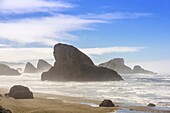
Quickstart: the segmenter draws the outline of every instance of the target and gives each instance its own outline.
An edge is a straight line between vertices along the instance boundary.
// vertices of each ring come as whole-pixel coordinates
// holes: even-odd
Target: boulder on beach
[[[0,107],[0,113],[13,113],[8,109],[6,109],[1,106]]]
[[[124,60],[123,58],[116,58],[114,59],[113,59],[107,62],[99,64],[100,67],[105,67],[113,70],[121,74],[129,74],[133,73],[132,69],[129,67],[125,65]]]
[[[12,97],[16,99],[33,99],[33,93],[28,89],[30,88],[20,85],[17,85],[13,86],[10,90],[8,94],[9,97]]]
[[[146,106],[151,107],[155,107],[156,105],[152,103],[150,103]]]
[[[101,104],[100,103],[99,107],[115,107],[115,106],[111,100],[106,99],[104,100],[103,100]]]
[[[38,63],[37,64],[37,72],[45,72],[49,70],[52,66],[51,64],[50,64],[46,61],[42,59],[39,59]]]
[[[29,62],[28,62],[25,67],[24,72],[25,73],[36,73],[37,69],[32,65],[34,64],[32,64]]]
[[[73,46],[59,43],[54,46],[54,52],[53,52],[55,60],[55,63],[53,67],[51,67],[49,71],[43,73],[41,77],[41,80],[60,81],[110,81],[119,80],[123,80],[121,76],[115,71],[103,67],[99,67],[95,66],[91,59],[86,55]]]
[[[21,75],[17,70],[13,69],[8,66],[4,64],[0,64],[0,75]]]

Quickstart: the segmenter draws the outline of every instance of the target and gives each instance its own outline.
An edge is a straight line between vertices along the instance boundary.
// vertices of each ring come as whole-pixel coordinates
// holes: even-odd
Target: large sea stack
[[[13,69],[8,66],[4,64],[0,64],[0,75],[20,75],[20,74],[17,70]]]
[[[38,63],[37,64],[37,72],[45,72],[49,70],[52,66],[51,64],[50,64],[46,61],[42,59],[39,59]]]
[[[37,71],[37,69],[32,65],[34,64],[32,64],[29,62],[28,62],[25,67],[24,72],[25,73],[36,73]]]
[[[110,81],[119,80],[123,80],[121,76],[116,72],[112,70],[103,67],[99,67],[95,66],[91,59],[86,55],[73,46],[59,43],[54,46],[54,51],[53,53],[56,61],[53,67],[47,72],[42,73],[41,80],[60,81]]]
[[[114,70],[119,73],[122,74],[129,74],[133,73],[133,70],[129,67],[125,65],[124,60],[123,58],[117,58],[113,59],[107,62],[99,64],[100,67],[104,67]]]

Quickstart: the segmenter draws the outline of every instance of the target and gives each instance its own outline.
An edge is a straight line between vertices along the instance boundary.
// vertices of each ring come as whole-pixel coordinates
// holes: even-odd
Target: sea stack
[[[8,66],[4,64],[0,64],[0,75],[21,75],[17,70],[13,69]]]
[[[141,74],[139,73],[144,74],[157,74],[155,73],[154,72],[143,69],[141,66],[137,65],[135,67],[134,65],[133,71],[134,73],[138,73]]]
[[[29,62],[28,62],[25,67],[24,72],[25,73],[36,73],[37,69]]]
[[[124,60],[123,58],[116,58],[114,59],[113,59],[107,62],[99,64],[100,67],[105,67],[113,70],[121,74],[129,74],[133,73],[133,70],[129,67],[125,65]]]
[[[55,60],[55,63],[53,67],[51,67],[49,71],[42,73],[41,80],[60,81],[110,81],[119,80],[123,80],[121,76],[115,71],[103,67],[99,67],[95,66],[91,59],[86,55],[73,46],[59,43],[54,46],[54,52],[53,52]]]
[[[42,59],[39,59],[38,63],[37,64],[37,72],[45,72],[49,70],[52,66],[51,64],[50,64],[46,61]]]

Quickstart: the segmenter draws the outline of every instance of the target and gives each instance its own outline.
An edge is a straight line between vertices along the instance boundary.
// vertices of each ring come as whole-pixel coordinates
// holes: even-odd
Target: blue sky
[[[39,58],[50,59],[52,55],[47,52],[43,51],[43,53],[35,53],[36,55],[21,57],[23,58],[17,56],[20,52],[24,53],[25,52],[29,53],[37,51],[41,48],[47,49],[52,48],[54,44],[59,42],[71,44],[81,49],[93,59],[95,63],[98,63],[109,60],[116,57],[124,57],[127,63],[138,63],[152,70],[152,66],[160,64],[166,67],[170,64],[170,54],[169,50],[170,46],[170,14],[169,10],[170,2],[169,0],[102,0],[0,0],[0,52],[4,54],[0,58],[0,60],[19,61],[16,59],[25,60],[34,60]],[[10,55],[16,56],[12,60],[11,60]],[[4,52],[6,49],[11,53]]]

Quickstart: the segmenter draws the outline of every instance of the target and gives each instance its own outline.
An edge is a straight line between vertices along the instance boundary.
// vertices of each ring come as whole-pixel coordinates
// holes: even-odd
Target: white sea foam
[[[145,106],[149,103],[153,103],[157,104],[158,107],[167,107],[167,109],[170,109],[170,76],[168,75],[122,75],[125,81],[120,81],[98,82],[59,82],[41,81],[41,75],[39,74],[24,74],[20,76],[0,76],[0,87],[3,88],[8,88],[8,89],[14,85],[18,85],[16,84],[28,86],[32,91],[36,92],[52,94],[71,96],[80,97],[99,100],[108,99],[112,99],[113,101],[127,103],[131,103],[134,105],[145,105]]]

